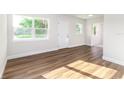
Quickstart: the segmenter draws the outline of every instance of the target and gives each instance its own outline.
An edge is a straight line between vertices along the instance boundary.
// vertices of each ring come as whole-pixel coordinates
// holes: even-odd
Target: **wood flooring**
[[[5,79],[120,79],[124,78],[124,66],[119,65],[111,62],[106,61],[102,59],[102,48],[86,46],[81,46],[77,47],[64,49],[62,49],[55,51],[30,56],[16,59],[9,60],[6,66],[3,77]]]

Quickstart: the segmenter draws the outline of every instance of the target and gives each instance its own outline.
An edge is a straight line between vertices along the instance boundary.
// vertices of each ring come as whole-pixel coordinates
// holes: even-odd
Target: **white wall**
[[[117,63],[123,65],[124,65],[124,15],[122,14],[119,15],[118,13],[118,15],[114,14],[110,15],[105,15],[104,18],[104,39],[103,48],[104,46],[103,51],[103,58],[106,60]]]
[[[13,36],[12,19],[12,15],[8,15],[8,57],[9,59],[14,58],[25,56],[29,55],[34,54],[50,51],[55,50],[59,48],[58,43],[58,30],[57,26],[59,21],[64,20],[69,22],[69,34],[70,32],[69,39],[70,39],[69,43],[69,47],[77,46],[79,45],[83,45],[84,43],[84,35],[83,33],[78,35],[76,34],[75,33],[75,24],[78,22],[84,24],[86,23],[81,19],[67,15],[53,15],[49,14],[47,15],[27,15],[30,16],[40,16],[46,18],[48,18],[50,22],[49,37],[49,39],[47,40],[38,40],[28,41],[30,40],[24,41],[13,41]]]
[[[88,19],[86,21],[86,38],[85,36],[86,40],[86,45],[87,45],[91,46],[91,42],[92,32],[91,34],[92,30],[92,24],[93,24],[97,23],[95,24],[99,23],[103,24],[104,17],[102,16],[100,16],[100,17]]]
[[[83,45],[85,44],[85,24],[86,26],[85,22],[86,24],[85,20],[71,16],[72,15],[68,16],[70,15],[66,16],[68,15],[60,15],[58,18],[59,21],[64,20],[64,21],[68,21],[69,23],[69,47],[73,47]],[[83,32],[81,34],[77,34],[76,29],[75,31],[75,27],[76,23],[79,23],[83,25]]]
[[[6,20],[6,15],[0,15],[0,78],[2,78],[2,75],[6,64],[7,58],[7,32],[6,27],[7,29],[7,22],[6,24],[7,18]]]

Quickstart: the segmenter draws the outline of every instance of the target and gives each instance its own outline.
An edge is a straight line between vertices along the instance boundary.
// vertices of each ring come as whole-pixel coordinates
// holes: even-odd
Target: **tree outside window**
[[[26,38],[43,38],[47,37],[48,29],[48,20],[39,18],[40,17],[28,17],[16,15],[13,16],[13,20],[14,34],[15,32],[14,37],[17,38],[21,39]]]

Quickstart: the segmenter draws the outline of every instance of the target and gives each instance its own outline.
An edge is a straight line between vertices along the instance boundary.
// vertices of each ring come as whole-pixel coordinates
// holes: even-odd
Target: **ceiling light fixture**
[[[87,16],[91,17],[94,15],[90,14]]]

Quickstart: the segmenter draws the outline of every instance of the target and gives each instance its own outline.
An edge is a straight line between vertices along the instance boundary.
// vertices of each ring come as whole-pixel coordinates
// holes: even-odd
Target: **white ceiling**
[[[91,14],[73,14],[73,16],[84,19],[88,19],[93,18],[102,17],[104,15],[102,14],[92,14],[94,16],[88,16],[91,15]]]

